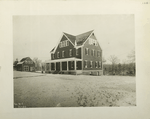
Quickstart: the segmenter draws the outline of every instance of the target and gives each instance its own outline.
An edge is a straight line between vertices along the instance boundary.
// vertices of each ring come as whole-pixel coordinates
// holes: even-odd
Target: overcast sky
[[[37,57],[43,61],[50,59],[50,51],[57,43],[60,39],[62,35],[62,31],[73,35],[77,35],[91,30],[94,30],[95,35],[103,51],[103,57],[108,61],[109,56],[112,55],[116,55],[120,60],[121,61],[125,59],[127,59],[127,55],[135,48],[134,25],[134,15],[64,15],[60,15],[54,16],[56,15],[52,15],[48,16],[14,16],[13,19],[13,56],[14,61],[17,57],[19,61],[20,60],[25,57],[30,57],[32,58]]]

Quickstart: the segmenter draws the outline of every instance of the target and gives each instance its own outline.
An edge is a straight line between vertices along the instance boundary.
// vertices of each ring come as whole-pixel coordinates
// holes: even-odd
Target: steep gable
[[[78,46],[83,45],[83,44],[91,34],[93,31],[94,30],[87,32],[76,36],[77,47]]]
[[[64,33],[68,38],[68,40],[69,38],[71,42],[75,45],[75,43],[76,37],[72,35],[65,33]]]

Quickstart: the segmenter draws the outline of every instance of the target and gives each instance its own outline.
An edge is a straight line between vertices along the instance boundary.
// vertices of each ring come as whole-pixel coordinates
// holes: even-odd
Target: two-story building
[[[75,36],[65,33],[63,33],[63,34],[57,45],[50,51],[51,56],[51,60],[47,61],[46,62],[46,72],[49,73],[60,73],[79,74],[85,74],[98,75],[102,75],[102,50],[96,38],[93,30],[88,32]]]

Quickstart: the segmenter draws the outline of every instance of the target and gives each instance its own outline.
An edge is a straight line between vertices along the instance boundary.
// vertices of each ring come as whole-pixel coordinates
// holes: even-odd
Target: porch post
[[[51,71],[51,63],[49,63],[49,68],[50,66],[49,71]]]
[[[67,72],[68,70],[68,60],[67,62]]]
[[[60,62],[60,71],[62,71],[62,62]]]
[[[56,61],[55,64],[55,69],[54,69],[56,72]]]
[[[75,73],[77,76],[76,69],[76,60],[74,60],[74,67]]]

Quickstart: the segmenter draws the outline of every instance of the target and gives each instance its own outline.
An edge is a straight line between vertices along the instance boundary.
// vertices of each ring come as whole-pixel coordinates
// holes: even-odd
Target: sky
[[[107,62],[105,63],[109,63],[109,58],[112,54],[113,55],[117,56],[120,61],[121,62],[125,60],[132,50],[134,50],[135,46],[135,42],[134,19],[134,15],[132,14],[110,14],[112,15],[107,14],[105,15],[52,15],[46,16],[42,15],[36,16],[13,16],[13,60],[17,60],[16,59],[20,60],[25,57],[31,57],[32,59],[36,57],[40,60],[44,61],[50,59],[50,51],[58,42],[62,36],[63,32],[70,33],[68,34],[77,35],[94,29],[94,33],[103,51],[103,56],[106,60]]]

